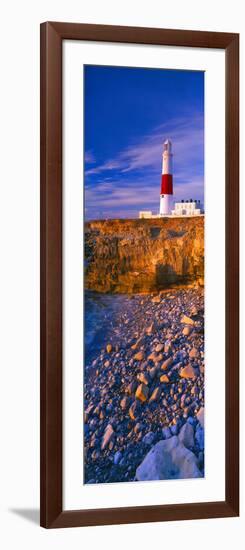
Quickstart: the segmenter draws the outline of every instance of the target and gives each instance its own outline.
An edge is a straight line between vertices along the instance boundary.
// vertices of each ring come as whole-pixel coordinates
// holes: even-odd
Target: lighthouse
[[[171,142],[168,138],[164,143],[163,149],[162,172],[161,184],[160,201],[160,216],[165,216],[170,214],[171,206],[170,201],[171,203],[171,197],[173,194],[173,187],[172,164],[172,156],[173,158],[172,150],[172,146]]]

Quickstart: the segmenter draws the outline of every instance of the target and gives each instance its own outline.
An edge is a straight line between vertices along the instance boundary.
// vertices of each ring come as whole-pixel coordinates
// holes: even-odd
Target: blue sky
[[[167,138],[171,138],[173,149],[173,166],[174,196],[176,200],[194,198],[203,201],[204,187],[204,72],[98,66],[86,65],[84,70],[85,154],[84,182],[85,186],[85,219],[117,218],[138,217],[139,210],[149,209],[156,212],[159,210],[159,200],[163,141]]]

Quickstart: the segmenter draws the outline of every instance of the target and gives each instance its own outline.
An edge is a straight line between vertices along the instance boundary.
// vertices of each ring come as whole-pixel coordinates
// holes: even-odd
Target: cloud
[[[85,163],[90,164],[92,164],[96,162],[95,156],[94,155],[92,151],[86,151],[84,157],[84,159]]]
[[[111,160],[104,163],[93,168],[88,168],[90,169],[86,170],[85,175],[89,175],[98,174],[106,171],[113,170],[120,170],[122,167],[121,163],[119,159],[118,160],[114,159],[116,160]]]
[[[173,141],[174,155],[174,159],[177,166],[182,166],[194,162],[200,158],[200,154],[203,149],[203,117],[199,115],[193,116],[179,119],[174,119],[168,123],[164,123],[153,130],[152,134],[143,136],[142,140],[126,148],[122,151],[113,159],[108,160],[103,163],[92,168],[88,168],[85,172],[85,176],[96,174],[100,174],[107,171],[117,170],[123,174],[129,172],[146,168],[158,171],[161,164],[161,156],[163,143],[168,136]]]

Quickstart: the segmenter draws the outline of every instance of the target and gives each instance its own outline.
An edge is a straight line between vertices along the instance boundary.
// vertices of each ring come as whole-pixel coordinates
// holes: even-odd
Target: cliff
[[[196,218],[175,218],[116,220],[101,220],[85,223],[85,288],[101,292],[133,293],[142,292],[149,292],[165,288],[171,285],[191,283],[198,280],[202,285],[204,274],[204,217]]]

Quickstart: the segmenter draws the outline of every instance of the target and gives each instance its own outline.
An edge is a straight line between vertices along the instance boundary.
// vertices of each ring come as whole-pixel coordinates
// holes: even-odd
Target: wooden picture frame
[[[239,236],[239,35],[227,33],[125,27],[50,22],[41,24],[41,526],[49,528],[194,519],[239,516]],[[216,48],[226,51],[226,193],[229,197],[229,209],[226,205],[226,414],[225,423],[226,441],[225,462],[226,484],[224,501],[105,509],[69,511],[62,510],[62,43],[64,39],[145,44],[151,44],[192,48]]]

